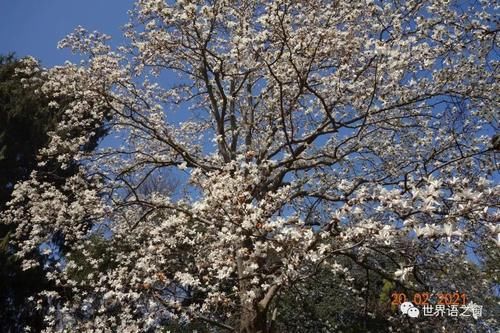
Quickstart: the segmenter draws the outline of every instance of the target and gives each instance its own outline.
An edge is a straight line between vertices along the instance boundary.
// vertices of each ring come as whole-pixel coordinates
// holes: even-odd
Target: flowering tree
[[[17,71],[25,68],[23,62],[16,59],[12,53],[6,56],[0,55],[0,216],[9,199],[15,183],[29,178],[31,172],[37,165],[37,151],[48,143],[48,132],[53,130],[65,109],[66,99],[53,96],[42,96],[34,91],[42,86],[41,74],[43,70],[35,66],[31,68],[27,76]],[[31,305],[26,304],[26,298],[37,295],[39,291],[49,288],[42,265],[31,270],[22,271],[18,261],[13,257],[14,251],[9,245],[10,234],[17,228],[15,224],[6,225],[0,223],[0,309],[0,332],[15,332],[19,331],[28,324],[34,331],[40,331],[43,323],[43,317],[34,312]],[[64,183],[55,179],[63,180],[72,175],[76,165],[71,165],[60,172],[54,172],[49,163],[46,167],[55,178],[53,184]],[[84,149],[91,150],[95,148],[100,138],[105,137],[105,128],[97,128],[95,137],[87,142]],[[61,246],[60,240],[60,234],[55,233],[51,239],[53,246]],[[32,259],[38,260],[42,259],[37,248],[31,255]],[[55,99],[62,106],[55,108],[48,103]],[[26,81],[31,81],[31,85],[25,86]],[[38,168],[38,172],[44,172],[43,168]]]
[[[276,330],[275,321],[282,296],[320,272],[331,272],[347,295],[356,293],[349,267],[357,267],[408,290],[446,291],[451,288],[486,298],[492,295],[490,275],[469,262],[471,255],[479,263],[498,251],[498,187],[495,183],[495,158],[490,139],[496,128],[498,47],[494,5],[486,1],[250,1],[138,0],[125,29],[126,44],[114,50],[107,44],[108,36],[78,28],[59,44],[83,55],[81,64],[69,63],[46,71],[41,93],[72,100],[49,145],[41,151],[40,165],[56,161],[59,169],[78,161],[81,169],[61,186],[53,186],[51,178],[34,171],[30,180],[17,185],[4,222],[17,225],[15,246],[21,258],[47,241],[52,234],[61,232],[77,253],[69,253],[46,273],[61,287],[58,292],[46,290],[48,331],[108,331],[131,332],[155,330],[171,320],[204,322],[215,329],[242,332],[269,332]],[[163,170],[169,170],[183,181],[184,191],[173,196],[160,191],[139,191],[142,185]],[[95,134],[94,125],[106,118],[115,138],[92,153],[81,149]],[[82,269],[82,259],[93,271],[75,279],[75,273]],[[95,236],[101,232],[103,245],[95,252]],[[495,324],[488,317],[480,325]],[[36,64],[26,61],[26,72]],[[36,264],[25,258],[25,268]]]

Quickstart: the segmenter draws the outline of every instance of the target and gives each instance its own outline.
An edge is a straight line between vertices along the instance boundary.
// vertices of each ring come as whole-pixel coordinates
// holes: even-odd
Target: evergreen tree
[[[62,107],[49,104],[52,99],[37,92],[43,83],[43,70],[39,67],[29,73],[23,71],[24,67],[23,61],[15,58],[14,53],[4,56],[0,54],[0,212],[5,209],[15,184],[26,179],[37,166],[37,153],[48,141],[48,132],[54,130],[62,115]],[[45,277],[43,266],[48,259],[36,251],[31,254],[32,258],[42,263],[41,267],[23,270],[12,254],[14,249],[9,245],[9,238],[15,229],[15,225],[2,225],[0,227],[0,309],[0,332],[17,332],[25,325],[29,324],[33,328],[40,328],[41,316],[35,309],[35,304],[29,299],[48,286],[48,282]],[[64,179],[75,173],[78,165],[74,164],[52,176]],[[53,245],[60,248],[65,235],[56,232],[52,237]],[[96,138],[85,148],[91,150],[96,146],[98,139],[106,132],[103,126]],[[46,165],[41,172],[50,170],[56,169],[54,165]],[[65,105],[64,99],[60,98],[57,102],[61,105]],[[38,79],[39,84],[33,85],[33,79]],[[29,80],[31,85],[25,84]]]

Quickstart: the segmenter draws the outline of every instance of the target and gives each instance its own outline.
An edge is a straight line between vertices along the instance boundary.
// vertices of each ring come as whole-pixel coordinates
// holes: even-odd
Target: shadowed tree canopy
[[[41,76],[42,68],[37,68],[31,74],[23,73],[23,64],[12,54],[8,55],[0,55],[0,210],[4,207],[9,198],[15,184],[19,181],[26,179],[37,164],[37,154],[39,149],[48,143],[48,131],[53,131],[61,118],[64,105],[69,102],[67,98],[57,98],[42,94],[37,91],[43,82]],[[106,133],[104,126],[98,128],[95,136],[84,145],[83,150],[91,150],[95,148],[100,138]],[[74,173],[75,168],[67,168],[62,177]],[[30,86],[26,84],[27,80],[31,82]]]
[[[48,139],[47,132],[54,129],[56,122],[57,110],[48,106],[49,99],[36,94],[33,87],[24,87],[22,80],[30,77],[15,71],[21,67],[19,61],[12,55],[0,56],[0,208],[2,208],[8,200],[16,182],[27,178],[36,164],[36,155],[39,149],[45,145]]]
[[[56,98],[41,94],[37,91],[43,82],[42,76],[43,68],[37,67],[30,73],[23,72],[24,66],[21,60],[15,58],[14,54],[0,55],[0,213],[4,210],[16,183],[27,179],[37,164],[37,156],[39,149],[47,144],[49,138],[48,132],[54,130],[61,118],[63,109],[59,106],[66,104],[67,100],[60,98]],[[12,255],[14,249],[8,244],[12,233],[15,229],[15,225],[2,225],[0,227],[0,309],[0,332],[16,332],[25,325],[29,325],[36,330],[40,329],[41,318],[28,298],[34,296],[49,285],[43,270],[43,265],[47,260],[35,250],[29,255],[41,264],[39,267],[24,271]],[[51,177],[63,179],[75,173],[78,165],[74,164],[62,172],[53,173]],[[96,137],[85,145],[84,150],[90,150],[95,147],[99,139],[105,133],[105,129],[101,126]],[[63,234],[55,232],[52,239],[55,245],[63,238]],[[54,162],[39,171],[54,169]],[[29,81],[30,85],[25,84]]]
[[[25,88],[22,80],[29,77],[15,72],[22,67],[19,61],[12,54],[5,56],[0,56],[0,211],[3,210],[10,197],[14,184],[27,178],[36,165],[36,155],[38,150],[46,144],[48,139],[47,132],[55,127],[56,121],[56,110],[48,108],[49,99],[35,95],[33,87]],[[17,331],[19,323],[24,325],[28,323],[36,328],[40,325],[41,317],[36,315],[26,301],[29,296],[33,296],[48,286],[42,268],[30,270],[24,272],[10,254],[10,249],[8,245],[9,235],[15,227],[2,225],[0,231],[1,244],[0,249],[0,305],[2,309],[0,316],[0,330],[5,331]],[[35,253],[36,260],[42,260]]]

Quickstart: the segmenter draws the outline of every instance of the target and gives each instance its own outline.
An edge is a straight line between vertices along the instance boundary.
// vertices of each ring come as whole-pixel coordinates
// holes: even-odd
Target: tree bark
[[[266,312],[268,311],[261,311],[254,307],[252,308],[244,308],[240,322],[240,328],[239,333],[268,333],[267,317]]]
[[[262,299],[257,303],[253,303],[249,306],[244,306],[242,312],[240,323],[240,329],[239,333],[272,333],[272,327],[271,323],[268,323],[267,313],[269,308],[269,304],[279,288],[277,285],[272,285],[267,291]],[[275,316],[274,314],[272,319],[273,321]]]

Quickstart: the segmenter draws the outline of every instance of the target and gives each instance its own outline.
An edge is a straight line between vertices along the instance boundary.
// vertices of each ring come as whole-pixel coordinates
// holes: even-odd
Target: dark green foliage
[[[35,94],[33,88],[25,88],[21,81],[23,77],[16,74],[16,68],[20,68],[20,62],[12,55],[0,56],[0,212],[4,207],[9,199],[15,183],[27,178],[36,164],[36,153],[47,141],[47,131],[54,127],[56,122],[56,114],[47,107],[48,100]],[[44,277],[43,269],[39,267],[24,272],[11,254],[11,250],[8,245],[9,234],[13,231],[14,226],[1,225],[0,230],[1,245],[0,250],[0,308],[0,332],[14,332],[19,331],[21,325],[28,324],[35,328],[40,327],[42,318],[34,312],[33,307],[28,304],[28,297],[32,296],[45,288],[48,283]],[[42,260],[38,254],[33,254],[37,259]]]
[[[383,279],[373,274],[367,278],[366,271],[352,267],[350,272],[355,278],[354,283],[346,283],[344,276],[332,274],[329,270],[322,270],[308,279],[300,282],[283,292],[277,304],[277,332],[303,333],[330,332],[356,333],[361,332],[386,332],[389,323],[386,319],[392,312],[386,301],[380,299],[380,293],[384,288]],[[354,286],[358,290],[349,290],[350,285]]]
[[[25,88],[21,81],[23,77],[16,74],[16,68],[20,67],[20,62],[11,55],[8,56],[0,56],[0,177],[0,209],[8,200],[14,184],[18,181],[27,178],[36,164],[36,153],[48,141],[47,132],[54,127],[57,120],[57,110],[50,109],[47,105],[50,100],[34,93],[34,88]]]
[[[55,99],[35,92],[40,86],[31,84],[28,88],[22,81],[30,78],[23,74],[16,73],[16,68],[22,66],[20,61],[15,59],[13,55],[0,56],[0,210],[4,207],[9,198],[15,183],[28,177],[37,164],[37,152],[48,143],[48,132],[54,130],[57,124],[61,119],[64,108],[70,101],[63,97],[58,97],[56,101],[60,108],[52,108],[47,105]],[[77,165],[70,166],[63,171],[56,165],[48,164],[41,173],[46,175],[51,174],[53,178],[63,179],[75,173]],[[96,147],[99,141],[108,131],[103,124],[96,129],[92,129],[97,133],[81,148],[86,151],[91,151]],[[39,78],[40,74],[33,74]]]
[[[8,235],[3,237],[0,243],[0,306],[2,310],[0,312],[0,332],[17,332],[21,331],[21,327],[28,324],[36,331],[42,327],[42,315],[36,311],[34,302],[29,299],[48,286],[48,282],[45,278],[42,266],[23,271],[19,264],[9,252],[8,245]]]

